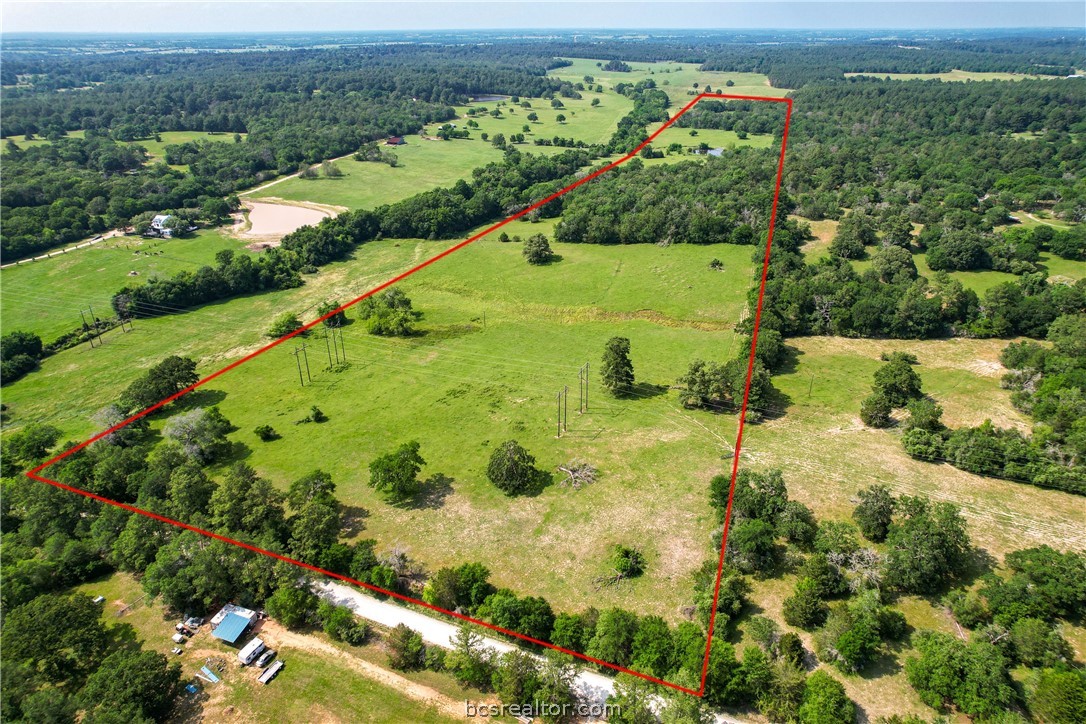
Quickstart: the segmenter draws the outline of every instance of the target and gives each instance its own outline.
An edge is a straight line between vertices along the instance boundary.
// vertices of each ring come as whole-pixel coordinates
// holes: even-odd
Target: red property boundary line
[[[389,596],[541,646],[561,651],[574,657],[699,697],[704,695],[727,543],[745,419],[747,410],[766,281],[778,207],[793,100],[786,98],[710,93],[701,93],[628,154],[438,254],[290,333],[224,367],[193,384],[54,457],[24,474],[30,478],[76,494],[261,554],[378,593]],[[270,551],[133,506],[64,484],[41,475],[42,471],[108,435],[153,412],[369,297],[389,287],[502,227],[635,157],[638,153],[698,102],[706,98],[786,103],[786,113],[777,168],[776,180],[753,328],[750,354],[733,458],[729,492],[700,685],[697,690],[682,686],[571,650],[391,591]]]

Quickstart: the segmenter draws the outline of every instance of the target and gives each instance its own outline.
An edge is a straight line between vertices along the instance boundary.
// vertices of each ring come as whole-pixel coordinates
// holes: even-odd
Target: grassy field
[[[0,270],[0,323],[6,331],[18,329],[38,333],[46,343],[80,325],[80,310],[92,307],[101,319],[113,315],[109,305],[114,293],[127,284],[143,282],[156,275],[167,276],[213,262],[215,254],[223,248],[245,253],[243,243],[227,236],[223,230],[210,229],[199,231],[188,237],[168,240],[133,237],[118,237],[61,256]]]
[[[165,160],[165,146],[197,140],[204,140],[214,142],[234,142],[234,133],[213,133],[197,131],[168,131],[158,134],[160,141],[153,138],[127,142],[126,145],[138,145],[144,147],[151,157],[148,162],[152,163]],[[22,149],[48,144],[51,142],[43,138],[36,138],[27,142],[23,136],[10,136],[9,139],[13,141]],[[81,138],[85,135],[83,130],[69,131],[66,137],[75,138]],[[184,165],[172,167],[184,169]],[[247,134],[241,133],[243,140]]]
[[[664,150],[672,143],[678,143],[687,148],[696,148],[702,143],[708,144],[710,148],[722,148],[729,149],[745,147],[764,148],[777,145],[777,141],[769,134],[750,135],[745,139],[739,139],[734,131],[715,129],[696,129],[696,135],[691,135],[691,129],[672,127],[666,129],[653,140],[653,148]],[[658,129],[658,125],[649,128],[650,133]]]
[[[503,153],[489,141],[499,133],[508,136],[525,132],[526,142],[518,146],[523,152],[548,155],[566,151],[562,146],[535,146],[532,139],[560,136],[593,144],[606,142],[614,132],[618,120],[629,112],[634,104],[625,97],[608,90],[603,93],[585,92],[583,99],[562,99],[564,109],[554,109],[544,99],[523,99],[533,106],[528,110],[507,102],[500,107],[494,100],[457,108],[459,116],[455,123],[462,128],[469,119],[465,112],[470,108],[501,109],[502,116],[495,118],[486,113],[474,117],[480,127],[471,129],[471,138],[448,141],[431,140],[441,124],[433,124],[418,135],[407,136],[405,145],[386,148],[397,156],[398,166],[344,159],[336,163],[344,173],[341,178],[289,179],[252,194],[252,198],[277,198],[289,201],[317,201],[351,209],[370,208],[397,201],[423,191],[451,185],[460,179],[470,179],[473,169],[502,160]],[[527,114],[537,112],[539,121],[528,121]],[[567,120],[560,123],[555,118],[562,113]],[[593,98],[601,101],[596,107],[590,105]],[[482,133],[488,134],[488,141],[482,140]]]
[[[772,88],[764,74],[729,72],[701,71],[698,64],[670,62],[647,63],[643,62],[630,62],[631,72],[617,72],[603,71],[598,65],[606,62],[590,59],[572,59],[572,65],[550,71],[550,75],[574,82],[582,82],[585,75],[592,76],[595,84],[603,85],[605,89],[610,89],[619,83],[631,84],[650,78],[655,81],[658,88],[666,92],[674,104],[681,106],[693,98],[689,91],[702,92],[708,84],[714,92],[744,95],[785,96],[790,89]],[[731,87],[725,86],[729,79],[735,84]]]
[[[743,311],[752,269],[748,247],[605,247],[555,245],[562,261],[536,269],[523,262],[519,246],[485,239],[405,282],[404,288],[426,314],[423,335],[409,340],[383,340],[366,335],[358,322],[345,328],[350,370],[337,374],[318,372],[327,363],[321,338],[310,339],[310,364],[316,373],[313,386],[297,387],[293,360],[286,351],[271,351],[213,384],[223,412],[240,428],[234,437],[252,448],[246,459],[280,486],[318,466],[332,472],[345,502],[367,509],[366,531],[387,546],[400,542],[431,567],[468,560],[487,560],[500,584],[521,588],[524,575],[534,575],[540,546],[559,564],[534,577],[530,590],[568,608],[620,602],[673,617],[688,596],[687,575],[701,563],[711,522],[703,491],[734,436],[734,418],[684,412],[667,388],[694,356],[724,361],[735,353],[732,325]],[[98,350],[82,346],[45,360],[42,370],[9,387],[5,396],[15,424],[31,419],[53,422],[75,437],[90,432],[89,417],[144,368],[168,353],[192,354],[205,374],[257,345],[266,322],[279,309],[302,311],[327,297],[350,298],[379,280],[365,275],[382,268],[381,279],[442,246],[420,242],[380,242],[361,248],[353,261],[334,266],[301,289],[213,304],[176,319],[139,320],[132,334],[112,333]],[[579,457],[599,466],[603,480],[578,493],[555,485],[537,497],[511,501],[494,490],[482,475],[491,448],[511,436],[526,444],[546,471]],[[368,461],[407,439],[418,439],[430,464],[423,473],[451,477],[426,503],[397,509],[379,501],[368,486]],[[593,375],[590,414],[576,415],[577,369],[586,361],[596,366],[605,340],[616,333],[631,337],[640,387],[630,400],[609,399]],[[603,573],[606,546],[649,541],[650,572],[636,583],[594,594],[592,579]],[[566,384],[574,387],[568,434],[554,438],[554,396]],[[272,444],[260,443],[250,431],[266,421],[284,436]],[[315,403],[331,418],[323,425],[294,426]],[[526,235],[549,227],[520,222],[511,231]],[[577,534],[586,524],[598,531],[588,544]],[[712,257],[724,260],[724,273],[707,269]]]
[[[828,248],[836,233],[838,221],[824,220],[813,222],[800,217],[792,216],[800,222],[808,224],[816,238],[804,245],[803,252],[808,262],[814,262],[829,255]],[[951,276],[982,297],[991,288],[1002,283],[1019,280],[1018,276],[1005,272],[990,270],[981,271],[960,271],[950,272]],[[1054,279],[1062,281],[1076,281],[1086,276],[1086,262],[1067,260],[1048,252],[1041,252],[1040,257],[1040,266]],[[913,260],[920,275],[932,279],[935,273],[929,267],[924,253],[913,253]],[[869,268],[872,262],[870,256],[876,249],[871,246],[868,250],[869,255],[867,259],[852,261],[854,268],[861,272]],[[1034,226],[1042,223],[1032,219],[1029,225]]]
[[[0,153],[7,153],[6,145],[6,141],[10,140],[16,144],[19,148],[24,149],[45,145],[52,142],[42,137],[36,137],[28,142],[24,136],[15,135],[4,137],[4,142],[0,147]],[[82,138],[85,132],[81,130],[69,131],[67,136],[73,138]]]
[[[408,136],[406,145],[388,148],[398,157],[399,165],[394,168],[382,163],[356,161],[350,158],[335,162],[343,172],[343,177],[310,179],[292,178],[247,196],[255,199],[272,197],[292,201],[314,201],[353,209],[370,208],[389,203],[435,188],[449,186],[462,178],[470,178],[472,169],[502,160],[502,152],[489,143],[480,140],[430,141],[418,136]]]
[[[151,157],[151,162],[163,161],[165,157],[165,146],[174,145],[194,141],[223,142],[234,143],[234,133],[215,133],[196,131],[169,131],[158,134],[159,140],[152,138],[129,142],[129,145],[139,145],[146,149]],[[243,143],[247,133],[236,134],[241,137]],[[182,165],[175,168],[183,168]]]
[[[997,357],[1009,341],[957,339],[918,341],[874,340],[813,337],[788,340],[796,352],[794,363],[773,379],[783,398],[775,406],[788,409],[785,415],[747,428],[743,449],[748,465],[782,468],[794,497],[813,507],[820,517],[846,517],[851,514],[856,491],[874,483],[884,483],[900,493],[919,494],[961,505],[975,543],[997,558],[1009,551],[1045,543],[1074,548],[1086,547],[1086,517],[1080,497],[1011,482],[971,475],[944,464],[938,465],[911,460],[904,452],[896,431],[865,428],[858,418],[859,403],[870,392],[872,376],[883,352],[899,350],[915,353],[921,364],[916,368],[927,392],[945,408],[944,421],[951,426],[975,425],[990,417],[998,425],[1028,429],[1029,421],[1010,405],[1009,392],[999,387],[1003,369]]]
[[[979,72],[958,70],[956,69],[942,73],[845,73],[845,77],[866,76],[896,80],[937,80],[958,82],[971,81],[1013,81],[1029,79],[1046,79],[1059,80],[1061,77],[1032,75],[1006,72]]]
[[[261,636],[276,647],[287,666],[268,686],[256,682],[256,669],[239,666],[235,649],[211,637],[208,625],[201,627],[180,656],[171,653],[174,618],[169,617],[158,601],[146,599],[138,582],[128,574],[118,573],[76,588],[89,596],[104,595],[103,620],[107,626],[127,626],[143,645],[182,663],[182,683],[195,681],[202,690],[197,695],[183,694],[173,719],[177,721],[265,721],[269,720],[343,722],[415,721],[428,724],[456,720],[428,702],[405,695],[404,686],[430,687],[437,695],[462,700],[464,691],[447,677],[387,672],[388,681],[402,680],[405,684],[397,686],[375,679],[372,662],[384,667],[384,657],[375,645],[352,649],[332,642],[322,634],[297,635],[271,625]],[[225,670],[216,672],[223,682],[209,685],[194,677],[210,656],[225,661]],[[128,604],[134,604],[124,616],[116,616]],[[354,671],[363,666],[370,676]]]
[[[581,99],[559,98],[564,107],[555,109],[548,100],[533,98],[521,99],[531,104],[531,108],[521,108],[510,103],[500,106],[495,102],[483,102],[456,108],[460,116],[456,124],[461,127],[470,118],[464,114],[470,108],[485,108],[489,111],[496,109],[502,110],[502,116],[495,118],[487,114],[478,114],[473,118],[480,126],[476,129],[470,129],[472,138],[479,138],[484,131],[491,138],[498,133],[508,136],[517,133],[525,133],[527,143],[531,144],[534,138],[552,138],[556,136],[584,141],[589,144],[606,143],[614,132],[618,120],[629,113],[633,106],[632,100],[605,87],[604,92],[584,91]],[[560,147],[532,146],[531,151],[555,153],[566,150]],[[434,134],[440,124],[436,124],[426,129],[426,133]],[[537,114],[538,121],[527,121],[527,115],[533,112]],[[566,120],[562,122],[557,121],[557,115],[563,115]],[[591,106],[592,100],[599,100],[598,106]],[[523,130],[524,125],[530,126],[528,131]]]

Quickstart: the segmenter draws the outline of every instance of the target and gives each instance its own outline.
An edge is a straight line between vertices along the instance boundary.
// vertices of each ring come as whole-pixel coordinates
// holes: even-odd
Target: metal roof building
[[[213,617],[211,621],[213,636],[228,643],[234,644],[243,634],[256,618],[256,613],[251,610],[228,603],[224,608]]]

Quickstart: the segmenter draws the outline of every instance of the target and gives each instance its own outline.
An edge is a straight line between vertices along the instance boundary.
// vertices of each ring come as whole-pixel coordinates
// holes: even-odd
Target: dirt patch
[[[238,238],[255,242],[249,247],[255,249],[278,245],[283,236],[303,226],[317,224],[325,218],[334,217],[345,208],[305,202],[289,203],[276,199],[265,199],[260,201],[245,201],[245,212],[236,216],[232,231]]]
[[[986,377],[1000,377],[1006,370],[1003,365],[994,361],[981,359],[977,359],[966,365],[966,369]]]

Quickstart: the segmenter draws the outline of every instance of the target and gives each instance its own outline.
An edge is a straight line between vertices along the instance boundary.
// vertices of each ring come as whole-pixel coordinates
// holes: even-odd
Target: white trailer
[[[259,638],[254,638],[249,642],[239,651],[238,656],[239,661],[244,665],[248,665],[264,650],[265,646],[264,642]]]

